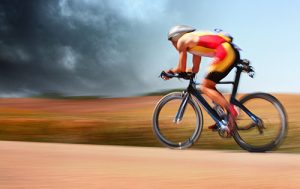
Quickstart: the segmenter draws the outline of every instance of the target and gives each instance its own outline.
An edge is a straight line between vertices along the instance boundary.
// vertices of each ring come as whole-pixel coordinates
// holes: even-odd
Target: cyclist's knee
[[[200,87],[201,90],[205,90],[210,89],[216,90],[216,83],[210,80],[206,79],[204,79]]]
[[[200,91],[204,92],[205,94],[206,88],[202,83],[200,86]]]
[[[205,85],[201,85],[200,87],[200,91],[203,91],[201,92],[206,93],[212,90],[216,90],[216,88],[209,86]]]

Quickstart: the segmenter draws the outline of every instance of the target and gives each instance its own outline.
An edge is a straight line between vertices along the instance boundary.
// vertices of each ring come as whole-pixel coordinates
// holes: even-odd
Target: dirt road
[[[104,146],[61,144],[33,143],[17,142],[8,142],[0,141],[0,189],[23,188],[37,189],[56,188],[82,188],[86,189],[99,188],[147,188],[151,189],[156,188],[265,188],[300,188],[300,155],[294,154],[279,154],[273,153],[253,154],[245,152],[232,152],[189,150],[178,151],[161,148],[147,148]]]

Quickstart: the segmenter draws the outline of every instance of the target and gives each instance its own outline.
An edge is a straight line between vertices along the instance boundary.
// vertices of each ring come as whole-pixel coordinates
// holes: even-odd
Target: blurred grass
[[[107,99],[86,99],[82,98],[78,99],[51,99],[37,98],[15,99],[0,99],[0,140],[48,142],[65,143],[97,144],[114,145],[147,146],[162,147],[153,134],[152,129],[152,115],[155,105],[162,96],[145,96],[147,97]],[[280,99],[286,108],[289,118],[289,129],[288,136],[277,152],[285,152],[300,153],[300,95],[282,95],[274,95]],[[241,150],[239,146],[235,143],[233,139],[223,139],[219,137],[217,133],[208,131],[207,126],[214,123],[205,112],[204,117],[204,128],[198,142],[192,147],[195,149],[218,149]]]

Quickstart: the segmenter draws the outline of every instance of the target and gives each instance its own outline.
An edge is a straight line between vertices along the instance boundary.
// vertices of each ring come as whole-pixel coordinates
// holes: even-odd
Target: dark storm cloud
[[[55,92],[70,95],[106,95],[121,96],[141,92],[140,88],[147,88],[147,77],[143,77],[148,51],[156,47],[150,43],[149,39],[143,40],[148,35],[154,35],[156,31],[150,31],[147,23],[151,22],[144,11],[139,9],[145,5],[140,5],[134,9],[125,9],[131,4],[121,4],[122,1],[75,1],[32,0],[28,1],[18,0],[1,0],[0,7],[0,95],[17,95],[36,94],[48,92]],[[146,9],[149,15],[152,9]],[[124,10],[121,8],[117,6],[125,6]],[[148,43],[147,47],[144,43]]]

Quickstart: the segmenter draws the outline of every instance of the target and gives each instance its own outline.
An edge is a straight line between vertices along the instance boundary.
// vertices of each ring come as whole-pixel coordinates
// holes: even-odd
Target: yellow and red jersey
[[[222,44],[228,42],[229,44],[232,40],[232,38],[221,34],[222,33],[204,32],[194,32],[193,34],[199,37],[199,40],[197,46],[193,47],[188,50],[191,54],[193,54],[201,56],[213,57],[217,57],[221,60],[223,60],[227,55],[226,49],[224,48]]]
[[[198,36],[198,44],[194,47],[187,50],[192,54],[200,56],[213,57],[217,57],[219,61],[214,61],[214,63],[209,66],[208,70],[208,74],[205,78],[213,81],[217,83],[227,75],[234,66],[237,59],[239,59],[239,53],[235,49],[231,43],[232,42],[232,38],[221,33],[205,32],[193,32],[194,35]]]

